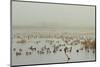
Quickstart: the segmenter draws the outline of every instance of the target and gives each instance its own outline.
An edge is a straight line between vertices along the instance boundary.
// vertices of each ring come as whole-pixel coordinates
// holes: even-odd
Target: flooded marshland
[[[46,30],[30,28],[27,29],[25,28],[20,29],[20,28],[15,29],[17,28],[13,29],[12,36],[12,64],[14,65],[18,65],[33,64],[37,64],[52,63],[69,62],[86,61],[95,60],[95,33],[94,33],[91,31],[86,31],[86,32],[83,30],[80,31],[76,30],[66,30],[68,29],[64,30],[63,28],[63,30],[45,29]]]
[[[95,8],[96,10],[95,6],[89,6],[77,5],[65,4],[67,5],[63,4],[59,5],[55,3],[53,4],[49,3],[35,2],[29,3],[31,2],[24,2],[14,1],[12,2],[11,24],[12,31],[11,34],[11,64],[12,66],[21,65],[28,65],[33,64],[33,65],[37,64],[56,63],[63,63],[61,62],[68,63],[72,62],[89,61],[95,61],[96,59],[96,50],[96,41],[95,33],[96,19],[95,15],[96,13]]]

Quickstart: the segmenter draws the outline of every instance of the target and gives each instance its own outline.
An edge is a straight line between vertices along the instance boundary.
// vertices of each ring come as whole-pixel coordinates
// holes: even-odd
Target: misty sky
[[[18,2],[14,1],[12,4],[12,25],[15,26],[26,26],[41,27],[71,27],[69,28],[74,27],[89,27],[94,28],[95,26],[95,7],[91,6],[83,6],[67,5],[52,4],[40,3],[36,3],[22,2]]]

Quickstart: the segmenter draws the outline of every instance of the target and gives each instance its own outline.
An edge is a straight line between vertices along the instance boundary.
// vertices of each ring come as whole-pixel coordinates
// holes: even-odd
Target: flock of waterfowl
[[[91,50],[94,52],[91,52],[95,54],[95,46],[96,48],[95,38],[93,38],[89,35],[91,35],[91,33],[87,34],[89,33],[85,34],[87,33],[78,33],[74,34],[76,33],[73,34],[64,32],[65,33],[58,33],[54,32],[56,33],[50,32],[41,32],[43,33],[39,32],[34,32],[32,33],[17,33],[13,35],[13,42],[17,44],[18,46],[22,45],[21,46],[29,45],[28,46],[27,48],[23,48],[21,47],[17,48],[13,45],[15,44],[13,44],[12,52],[13,51],[17,58],[18,57],[23,55],[28,56],[36,54],[39,55],[44,55],[55,54],[59,52],[63,52],[67,59],[69,60],[72,58],[68,55],[72,52],[74,46],[81,45],[83,46],[81,47],[76,49],[76,53],[80,53],[78,52],[85,50],[86,52],[90,52]]]

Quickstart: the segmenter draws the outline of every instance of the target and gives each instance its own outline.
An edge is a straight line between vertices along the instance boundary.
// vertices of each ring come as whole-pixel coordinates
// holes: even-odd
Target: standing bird
[[[68,47],[66,47],[65,46],[64,51],[66,55],[66,51],[68,50]]]
[[[36,48],[33,48],[32,46],[28,48],[31,49],[29,50],[36,51]]]
[[[64,50],[64,52],[67,57],[67,61],[71,60],[70,59],[70,58],[67,53],[68,47],[65,47]]]
[[[22,52],[22,49],[20,47],[19,51]]]
[[[27,56],[32,54],[32,52],[26,52],[26,54]]]
[[[20,56],[21,54],[21,52],[16,52],[16,56]]]
[[[50,54],[51,53],[50,48],[47,48],[47,54]]]
[[[16,48],[13,48],[13,51],[16,51]]]

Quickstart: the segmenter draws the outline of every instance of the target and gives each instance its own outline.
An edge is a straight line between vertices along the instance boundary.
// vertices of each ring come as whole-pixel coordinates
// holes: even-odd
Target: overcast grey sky
[[[22,2],[18,2],[14,1],[12,4],[12,25],[15,26],[26,26],[41,27],[71,27],[69,28],[74,27],[93,27],[94,29],[95,25],[95,7],[91,6],[93,7],[87,6],[83,6],[67,5],[52,4],[40,3],[36,3]]]

